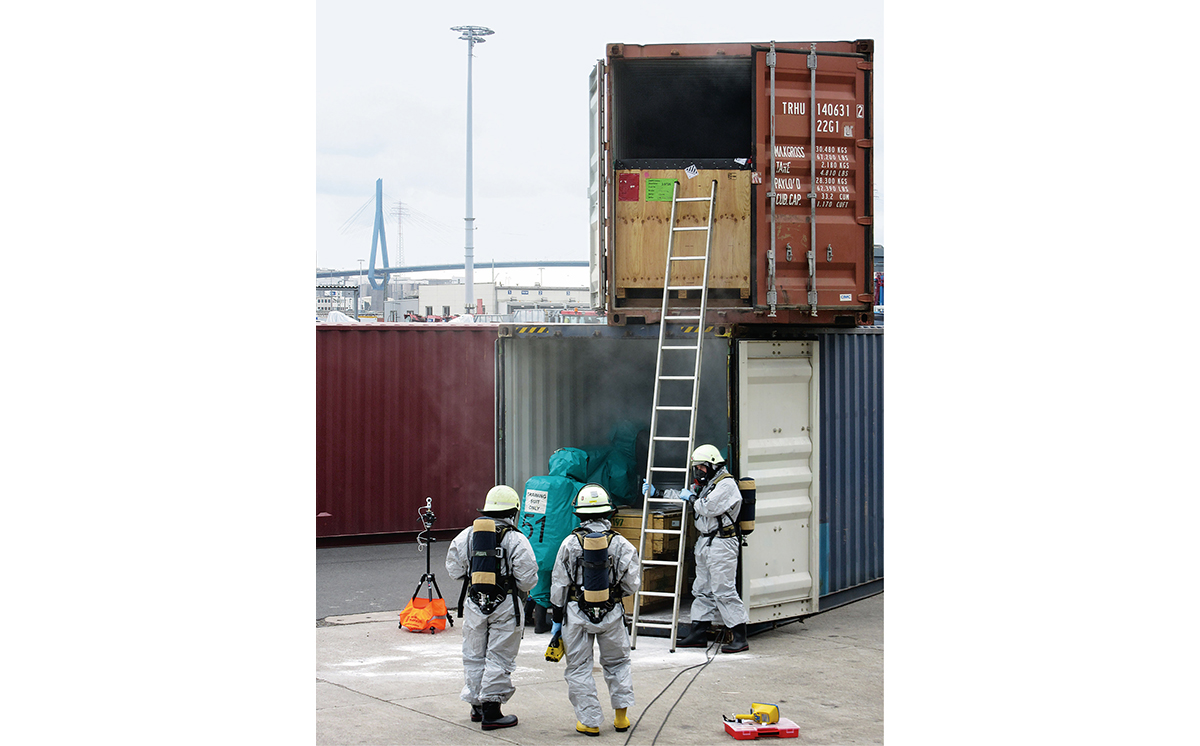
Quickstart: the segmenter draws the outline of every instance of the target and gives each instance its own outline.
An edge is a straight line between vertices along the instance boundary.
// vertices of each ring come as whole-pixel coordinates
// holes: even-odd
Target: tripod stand
[[[445,603],[435,577],[431,570],[431,551],[428,546],[437,541],[435,537],[426,536],[437,519],[432,509],[432,497],[427,497],[426,505],[418,510],[418,514],[425,529],[417,536],[418,551],[426,551],[426,571],[418,582],[408,606],[419,609],[431,607],[435,617],[445,617],[453,627],[453,618],[446,610]],[[418,599],[423,585],[427,592],[427,599]],[[437,628],[436,624],[429,626],[430,632],[435,632]],[[405,627],[403,617],[399,626]],[[446,628],[443,622],[441,629]],[[436,600],[434,594],[435,590],[437,594]]]

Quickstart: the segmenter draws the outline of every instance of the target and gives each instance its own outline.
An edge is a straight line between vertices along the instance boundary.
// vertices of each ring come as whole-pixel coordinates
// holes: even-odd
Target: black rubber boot
[[[552,627],[551,623],[548,617],[548,610],[539,604],[535,604],[533,613],[534,623],[534,632],[537,634],[542,634],[550,631]]]
[[[732,631],[732,640],[721,648],[721,653],[735,653],[744,651],[748,649],[747,632],[747,625],[744,623],[733,626]]]
[[[470,718],[472,722],[481,722],[483,719],[483,712],[481,706],[472,705],[471,710],[471,714]]]
[[[707,637],[707,633],[711,625],[710,621],[698,621],[692,623],[689,634],[681,640],[677,640],[676,647],[707,647],[708,643]]]
[[[524,626],[532,626],[534,623],[534,611],[539,605],[531,598],[526,599],[524,607]]]
[[[510,727],[514,726],[518,724],[518,718],[514,715],[503,715],[501,711],[501,703],[497,702],[484,702],[481,706],[483,711],[482,726],[482,730],[489,730]]]

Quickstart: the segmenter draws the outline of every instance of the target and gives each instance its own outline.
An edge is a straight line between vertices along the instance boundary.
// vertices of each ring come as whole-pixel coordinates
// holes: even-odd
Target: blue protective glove
[[[552,635],[552,639],[557,638],[561,632],[562,626],[562,622],[554,622],[551,631]]]
[[[653,485],[643,479],[642,489],[642,493],[644,497],[649,497],[653,494],[654,490]]]
[[[690,488],[685,488],[679,492],[679,497],[681,500],[690,501],[694,497],[694,493],[692,492]]]

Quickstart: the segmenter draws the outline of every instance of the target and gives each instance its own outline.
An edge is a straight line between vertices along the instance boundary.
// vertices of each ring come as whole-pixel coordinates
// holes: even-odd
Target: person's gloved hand
[[[686,501],[690,501],[694,496],[694,494],[689,487],[684,489],[679,492],[679,499]]]
[[[652,484],[643,479],[642,489],[642,493],[644,497],[649,497],[654,493],[654,488]]]
[[[562,627],[562,622],[554,622],[551,631],[552,635],[552,639],[556,638],[560,635]]]

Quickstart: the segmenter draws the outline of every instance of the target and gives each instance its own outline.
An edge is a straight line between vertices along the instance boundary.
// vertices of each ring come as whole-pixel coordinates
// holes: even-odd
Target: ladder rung
[[[700,290],[704,289],[704,286],[696,286],[667,286],[665,290]]]
[[[680,472],[685,473],[689,470],[687,468],[679,467],[653,467],[652,465],[651,470],[653,471]]]
[[[644,596],[664,597],[673,598],[678,594],[673,593],[663,592],[641,591],[639,589],[638,594]]]
[[[696,321],[700,320],[701,316],[685,315],[671,315],[669,316],[664,316],[662,320],[667,321],[690,320]]]
[[[642,560],[640,564],[644,565],[667,566],[677,566],[679,563],[676,561],[652,560]]]
[[[690,202],[711,201],[711,195],[708,197],[678,198],[675,199],[676,202]]]
[[[657,410],[672,411],[692,411],[693,408],[689,406],[661,405],[656,407]]]
[[[707,231],[709,227],[705,226],[685,226],[683,227],[675,227],[671,230],[678,231]]]
[[[704,260],[708,257],[701,255],[699,256],[677,256],[670,257],[670,261],[697,261]]]
[[[644,498],[646,502],[652,501],[678,504],[684,502],[683,500],[676,498]]]
[[[656,436],[653,440],[660,441],[687,442],[690,440],[688,437],[682,436]]]
[[[646,528],[642,533],[651,534],[678,535],[682,535],[682,530],[676,529],[677,530],[665,529],[658,529]]]
[[[685,345],[664,345],[661,349],[694,350],[698,350],[700,346],[696,345],[687,346]]]
[[[637,623],[637,627],[644,627],[668,629],[676,627],[677,625],[661,622],[647,622],[639,620]]]

